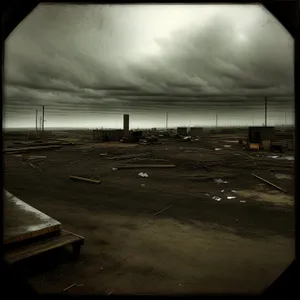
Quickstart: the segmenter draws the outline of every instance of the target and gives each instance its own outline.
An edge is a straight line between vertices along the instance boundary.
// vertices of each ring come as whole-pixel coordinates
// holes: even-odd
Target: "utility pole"
[[[265,126],[267,126],[267,97],[265,97]]]
[[[168,128],[168,112],[166,112],[166,132]]]
[[[287,125],[286,122],[286,111],[285,114],[285,127]]]
[[[38,110],[36,110],[36,134],[38,134]]]
[[[44,104],[42,107],[42,132],[44,132],[44,120],[45,122],[44,113]]]
[[[40,131],[42,131],[42,117],[40,115]]]

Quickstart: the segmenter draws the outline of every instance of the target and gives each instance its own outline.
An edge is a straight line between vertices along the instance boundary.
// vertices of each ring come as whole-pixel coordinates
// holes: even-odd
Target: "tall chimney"
[[[267,97],[265,97],[265,126],[267,126]]]
[[[40,133],[42,130],[42,116],[40,116]]]
[[[125,137],[128,137],[129,135],[129,116],[128,114],[124,114],[123,117],[123,127],[124,133],[123,133]]]

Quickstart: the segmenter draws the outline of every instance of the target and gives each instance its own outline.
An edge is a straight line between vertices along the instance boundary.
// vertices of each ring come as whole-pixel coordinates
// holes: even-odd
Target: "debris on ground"
[[[23,157],[23,155],[19,154],[15,154],[11,156],[16,157],[24,158]]]
[[[236,190],[231,190],[231,192],[236,193]]]
[[[95,183],[97,184],[101,183],[101,181],[87,178],[76,176],[70,176],[70,179],[89,182],[91,183]]]
[[[151,159],[148,160],[152,161],[165,161],[163,162],[169,161],[167,159],[155,158]]]
[[[147,179],[148,175],[147,173],[140,172],[138,175],[138,176],[145,177],[146,177]]]
[[[55,145],[59,145],[62,143],[59,141],[50,141],[44,142],[41,140],[38,140],[34,141],[16,141],[12,143],[17,144],[28,146],[28,147],[33,146],[39,145],[40,146],[48,146]]]
[[[221,201],[222,198],[215,196],[213,196],[212,199],[217,201]]]
[[[45,160],[46,158],[46,156],[29,156],[27,159],[27,161],[35,161],[33,162],[38,163]]]
[[[156,216],[163,212],[172,207],[172,205],[169,206],[161,210],[154,214],[154,216]]]
[[[29,160],[42,159],[46,159],[47,156],[29,156],[28,159]]]
[[[230,145],[223,145],[224,148],[230,148],[232,146]]]
[[[118,168],[114,167],[111,169],[114,171],[118,170]]]
[[[252,173],[250,174],[252,175],[258,179],[268,184],[273,187],[274,187],[279,190],[283,192],[284,193],[285,193],[287,192],[278,186],[274,184],[259,176]]]
[[[240,203],[246,203],[246,201],[244,200],[240,200]]]
[[[127,169],[144,168],[174,168],[177,166],[173,165],[148,165],[144,164],[146,165],[141,164],[137,165],[131,164],[133,165],[127,165],[117,166],[114,168],[121,169]]]
[[[227,196],[227,199],[235,199],[237,197],[235,196]]]
[[[209,172],[211,172],[210,168],[208,168],[206,164],[202,161],[199,161],[199,162],[204,169]]]
[[[100,156],[106,156],[108,154],[106,153],[100,153]]]
[[[27,163],[33,168],[39,170],[41,170],[39,167],[31,163]]]
[[[237,178],[239,175],[239,173],[235,172],[228,173],[216,171],[215,172],[211,170],[210,169],[210,173],[204,173],[202,172],[198,174],[187,175],[186,177],[194,181],[202,181],[215,180],[219,181],[219,179],[223,179],[221,180],[232,178]],[[228,183],[227,181],[225,182],[221,182],[220,180],[220,183]],[[201,165],[200,165],[201,167],[203,166]],[[195,169],[195,167],[192,168]],[[211,165],[210,166],[211,168]]]
[[[145,187],[145,184],[141,184],[142,187]]]
[[[283,156],[282,159],[284,159],[294,161],[294,157],[292,156]]]
[[[148,158],[142,158],[136,157],[131,160],[133,161],[141,161],[148,160]]]
[[[221,148],[215,148],[216,152],[217,151],[221,150]]]
[[[40,146],[24,148],[10,148],[12,149],[7,148],[3,149],[3,152],[8,153],[15,153],[26,152],[35,150],[52,149],[56,149],[61,148],[61,145],[51,145],[47,146]]]
[[[183,136],[183,141],[191,141],[191,136],[185,136],[184,138]]]
[[[276,155],[270,155],[272,156],[268,156],[268,158],[274,158],[275,159],[281,157]]]
[[[287,179],[292,180],[292,176],[287,174],[282,174],[278,173],[280,174],[275,174],[275,177],[278,179]]]
[[[125,160],[139,157],[143,157],[148,156],[152,153],[147,152],[143,153],[131,154],[119,156],[109,157],[108,160]]]
[[[254,160],[254,158],[250,155],[244,152],[241,153],[248,157],[252,160]]]
[[[215,178],[214,181],[215,183],[220,184],[225,183],[225,184],[229,182],[222,180],[224,179],[219,178]]]
[[[140,139],[139,142],[139,144],[143,145],[147,145],[151,143],[149,142],[145,139]]]
[[[73,287],[76,286],[76,283],[73,283],[73,284],[69,286],[64,289],[63,288],[63,292],[67,291]]]
[[[158,141],[158,137],[154,136],[150,136],[140,139],[139,140],[139,144],[144,145],[157,144],[161,144]]]

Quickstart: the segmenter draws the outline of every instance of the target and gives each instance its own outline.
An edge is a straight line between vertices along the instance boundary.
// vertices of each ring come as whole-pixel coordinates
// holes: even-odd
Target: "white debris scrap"
[[[215,148],[216,152],[217,151],[221,150],[221,148]]]
[[[214,182],[218,184],[223,183],[228,183],[228,182],[221,179],[222,178],[217,178],[213,180],[215,181]]]
[[[114,171],[119,170],[117,168],[113,167],[112,170]]]
[[[294,157],[292,156],[286,156],[281,158],[284,158],[282,159],[290,160],[294,161]]]
[[[146,173],[140,172],[138,175],[142,177],[148,177],[148,174]]]
[[[235,199],[237,197],[235,196],[227,196],[227,199]]]
[[[217,201],[221,201],[221,198],[216,196],[212,196],[214,197],[212,199]]]
[[[224,145],[223,147],[227,148],[231,147],[231,145]]]
[[[240,200],[240,203],[246,203],[246,201],[244,200]]]

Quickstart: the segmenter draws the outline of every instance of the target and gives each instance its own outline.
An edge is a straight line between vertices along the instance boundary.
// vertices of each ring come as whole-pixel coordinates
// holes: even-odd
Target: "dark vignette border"
[[[198,1],[189,1],[189,3],[226,4],[260,3],[264,5],[267,10],[275,16],[277,20],[281,23],[294,38],[294,64],[295,75],[294,79],[295,93],[295,134],[296,138],[295,147],[295,183],[300,177],[297,171],[300,167],[297,150],[298,148],[298,119],[297,115],[300,98],[300,85],[296,83],[300,81],[300,39],[299,24],[300,4],[299,0],[235,0],[227,1],[221,0],[217,1],[211,0],[200,0]],[[3,105],[3,79],[4,57],[4,41],[20,22],[38,5],[39,1],[24,1],[16,0],[10,1],[4,0],[2,6],[2,15],[1,24],[2,22],[1,55],[2,60],[1,69],[1,104],[0,108],[1,116],[3,116],[2,103]],[[269,288],[265,291],[265,295],[293,295],[295,291],[296,281],[297,249],[298,249],[297,240],[297,234],[299,231],[299,226],[297,220],[297,214],[299,206],[297,202],[300,194],[295,185],[296,241],[296,247],[295,249],[296,259]],[[28,285],[26,279],[19,277],[10,269],[8,269],[2,258],[1,260],[1,269],[4,281],[1,280],[0,288],[4,295],[20,294],[24,295],[36,295],[35,291]],[[113,2],[107,1],[48,1],[47,2],[73,3],[81,4],[91,3],[98,4],[109,4],[116,3],[129,4],[140,3],[143,1],[125,1],[120,2],[116,1]],[[1,259],[3,256],[3,194],[1,194],[0,209],[0,234],[2,242],[1,244]],[[0,187],[3,192],[4,184],[3,175],[4,168],[2,152],[0,164],[1,168],[0,181]],[[3,146],[3,132],[1,121],[1,137],[0,142]],[[151,3],[166,3],[166,1],[151,1]],[[182,2],[174,1],[171,3]]]

